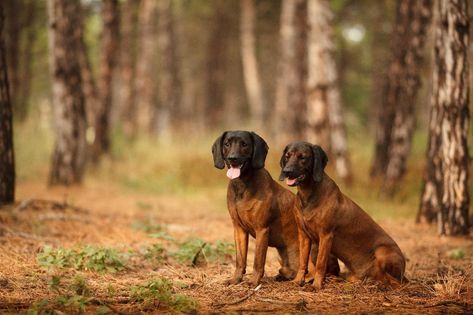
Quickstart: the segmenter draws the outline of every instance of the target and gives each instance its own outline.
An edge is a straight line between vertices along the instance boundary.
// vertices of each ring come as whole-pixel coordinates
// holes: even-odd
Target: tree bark
[[[208,39],[206,69],[206,99],[205,116],[207,121],[206,128],[216,128],[223,124],[225,104],[225,86],[226,64],[228,44],[225,34],[228,26],[227,22],[228,18],[225,11],[225,4],[221,1],[215,1],[209,40]]]
[[[157,123],[158,133],[168,129],[170,127],[177,128],[179,127],[181,112],[181,98],[182,88],[178,58],[176,38],[173,14],[172,0],[160,0],[158,6],[158,41],[160,56],[160,82],[159,91],[161,110],[160,108],[161,118]]]
[[[433,85],[433,93],[431,103],[431,113],[429,131],[429,146],[427,152],[427,164],[424,180],[424,184],[417,221],[438,221],[438,231],[440,235],[465,235],[469,233],[470,224],[468,215],[470,202],[469,189],[469,157],[468,142],[469,112],[468,49],[469,37],[468,0],[447,0],[436,2],[438,17],[435,27],[435,35]]]
[[[280,27],[280,44],[278,78],[275,102],[275,107],[273,121],[273,133],[274,137],[278,143],[287,143],[290,139],[299,138],[304,138],[306,109],[305,100],[306,102],[305,84],[307,73],[307,48],[306,44],[307,12],[307,4],[305,0],[282,0]]]
[[[240,6],[241,10],[240,17],[240,31],[241,53],[242,62],[245,87],[250,110],[250,120],[254,126],[261,126],[265,125],[265,103],[262,91],[257,59],[255,48],[256,48],[255,31],[255,22],[256,16],[254,0],[240,0]]]
[[[89,143],[88,153],[92,152],[91,146],[95,141],[95,114],[100,105],[99,93],[88,55],[88,51],[84,36],[85,13],[84,9],[81,5],[78,13],[79,15],[77,29],[79,41],[78,45],[79,45],[78,52],[81,78],[82,82],[81,86],[85,99],[86,122],[87,128],[86,138],[88,145]]]
[[[421,83],[420,76],[420,67],[423,61],[423,50],[431,17],[432,9],[432,0],[424,0],[410,1],[406,0],[400,2],[399,9],[399,17],[402,28],[398,28],[398,32],[402,30],[403,34],[398,34],[398,49],[402,46],[401,53],[396,58],[394,67],[399,67],[399,77],[395,78],[395,83],[391,87],[397,90],[387,92],[392,96],[386,100],[394,102],[388,105],[389,108],[394,108],[394,113],[391,133],[388,142],[388,154],[386,164],[385,178],[383,188],[385,193],[393,194],[406,171],[407,158],[410,152],[415,123],[415,107],[417,92],[420,88]]]
[[[0,2],[0,205],[13,203],[15,199],[15,167],[14,158],[13,135],[12,108],[10,99],[9,86],[7,71],[8,65],[7,65],[4,40],[4,13],[3,4]]]
[[[152,131],[152,118],[157,107],[157,85],[155,84],[156,62],[155,64],[156,57],[157,13],[157,7],[158,1],[152,0],[142,0],[139,14],[140,28],[139,41],[140,41],[137,59],[136,78],[135,82],[136,88],[137,121],[141,131]]]
[[[20,78],[21,85],[18,86],[15,107],[16,117],[19,121],[23,121],[27,118],[28,112],[29,98],[31,93],[32,71],[34,49],[37,37],[37,25],[36,21],[37,17],[38,3],[34,0],[30,0],[27,4],[26,9],[27,15],[25,16],[24,27],[26,33],[25,44],[20,57],[21,61]]]
[[[51,68],[53,95],[53,104],[56,139],[52,159],[49,181],[50,185],[69,185],[81,182],[84,171],[86,151],[85,132],[86,128],[85,105],[85,98],[81,87],[82,83],[80,63],[80,51],[82,31],[80,27],[80,0],[48,0],[49,38],[51,61]]]
[[[120,86],[121,112],[121,118],[125,135],[130,139],[135,136],[137,129],[136,91],[135,84],[136,62],[136,44],[138,16],[138,9],[140,4],[140,0],[128,0],[122,7],[121,49],[120,50],[121,57]]]
[[[20,77],[20,55],[22,23],[24,18],[25,11],[23,1],[19,0],[7,0],[2,2],[4,3],[5,17],[5,32],[4,32],[6,51],[6,57],[8,69],[10,96],[10,100],[15,111],[17,106],[16,97],[18,94],[18,89]]]
[[[308,58],[307,97],[307,119],[306,136],[309,141],[320,145],[330,152],[335,161],[335,169],[338,176],[344,180],[349,180],[351,176],[348,153],[345,126],[338,82],[338,72],[335,59],[335,49],[332,26],[333,14],[330,9],[329,2],[325,0],[308,0]]]
[[[431,0],[399,0],[396,6],[396,17],[393,29],[393,37],[391,50],[393,53],[386,78],[384,79],[383,96],[379,108],[376,128],[375,153],[371,172],[372,176],[381,176],[386,177],[388,165],[390,158],[392,142],[394,138],[399,139],[399,143],[392,153],[396,155],[395,159],[391,162],[390,173],[390,178],[401,177],[405,170],[405,160],[409,151],[414,125],[414,107],[417,91],[420,86],[419,67],[422,61],[421,53],[425,40],[426,29],[429,24]],[[399,170],[393,169],[399,166]],[[396,132],[394,137],[392,131]]]
[[[98,162],[101,155],[110,151],[110,115],[112,104],[112,77],[116,62],[119,45],[119,7],[118,0],[103,0],[102,5],[102,15],[103,25],[100,64],[100,78],[99,82],[100,100],[99,106],[95,112],[95,140],[93,144],[91,157],[93,162]]]

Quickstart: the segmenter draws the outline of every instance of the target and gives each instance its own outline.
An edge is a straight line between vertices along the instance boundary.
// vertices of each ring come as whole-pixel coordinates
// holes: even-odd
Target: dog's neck
[[[254,190],[258,188],[258,182],[256,179],[265,172],[265,168],[257,169],[253,169],[252,168],[245,170],[238,178],[234,179],[229,182],[229,187],[234,190],[237,196],[242,195],[244,191],[249,190]]]
[[[304,181],[297,186],[298,191],[297,195],[300,199],[303,207],[304,207],[310,203],[316,203],[322,196],[324,178],[326,177],[325,172],[323,178],[319,183],[315,181],[312,176],[309,177]]]

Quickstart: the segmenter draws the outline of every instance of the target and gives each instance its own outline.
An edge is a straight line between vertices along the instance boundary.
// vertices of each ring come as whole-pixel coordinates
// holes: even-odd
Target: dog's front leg
[[[319,243],[318,254],[316,263],[314,279],[313,286],[319,291],[322,287],[323,281],[325,277],[327,266],[328,261],[332,246],[333,237],[333,233],[326,233],[319,236]]]
[[[234,237],[236,248],[236,267],[234,275],[231,279],[227,281],[227,284],[236,284],[242,282],[243,276],[246,272],[247,257],[248,245],[248,234],[242,227],[237,224],[234,224]]]
[[[255,288],[259,283],[264,274],[264,270],[267,251],[269,239],[269,228],[265,227],[257,230],[256,233],[256,240],[255,257],[253,269],[253,276],[250,283]]]
[[[311,243],[310,239],[303,230],[299,229],[298,233],[299,247],[299,269],[295,279],[293,281],[300,286],[304,286],[305,276],[307,270],[308,262],[310,254]]]

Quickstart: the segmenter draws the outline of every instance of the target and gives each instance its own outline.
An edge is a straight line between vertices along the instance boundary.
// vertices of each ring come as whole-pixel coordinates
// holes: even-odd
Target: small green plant
[[[160,262],[166,260],[167,256],[167,252],[163,245],[159,244],[153,244],[147,248],[145,252],[144,256],[146,259],[155,261]]]
[[[166,279],[154,279],[144,284],[132,287],[130,294],[133,301],[145,303],[148,306],[160,305],[164,304],[171,309],[178,312],[189,312],[196,309],[197,305],[195,301],[184,295],[178,294],[174,294],[173,283]]]
[[[40,265],[46,268],[73,268],[77,270],[88,270],[100,272],[116,272],[125,269],[125,263],[123,255],[119,254],[115,249],[107,248],[101,248],[90,246],[86,246],[82,248],[71,249],[61,248],[54,248],[50,246],[45,246],[41,252],[37,256],[37,260]]]
[[[200,239],[188,239],[178,244],[178,249],[175,251],[169,254],[180,263],[188,265],[197,265],[203,260],[211,262],[223,263],[234,255],[234,248],[233,244],[219,240],[214,244],[206,242]]]
[[[465,256],[465,250],[462,248],[457,248],[448,252],[448,256],[450,259],[459,260],[464,258]]]
[[[70,313],[84,313],[87,307],[95,298],[91,297],[91,290],[88,288],[86,279],[80,275],[76,275],[68,285],[64,285],[60,276],[53,275],[49,283],[49,287],[56,295],[56,297],[52,299],[44,299],[34,302],[29,308],[27,313],[33,315],[62,313],[66,311]],[[105,311],[105,307],[102,307],[102,311]]]
[[[233,243],[226,242],[224,241],[219,240],[214,244],[213,248],[213,252],[210,258],[211,260],[216,261],[219,263],[222,263],[230,259],[232,259],[235,253],[235,247]]]
[[[154,238],[164,240],[173,243],[177,242],[176,241],[173,237],[169,235],[167,231],[163,230],[158,232],[152,233],[149,236]]]
[[[170,253],[170,256],[174,258],[178,262],[182,264],[189,265],[197,265],[201,258],[206,259],[210,254],[210,246],[204,241],[200,239],[189,239],[178,244],[178,249],[175,251]]]

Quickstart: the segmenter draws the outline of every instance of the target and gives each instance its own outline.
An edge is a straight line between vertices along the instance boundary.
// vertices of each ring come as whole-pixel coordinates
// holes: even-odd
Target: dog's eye
[[[246,147],[247,145],[247,143],[243,142],[241,143],[242,147]]]
[[[305,160],[305,156],[299,156],[299,158],[302,162],[303,161]]]
[[[231,145],[229,144],[231,143],[228,142],[224,143],[225,148],[226,147],[229,147]]]

